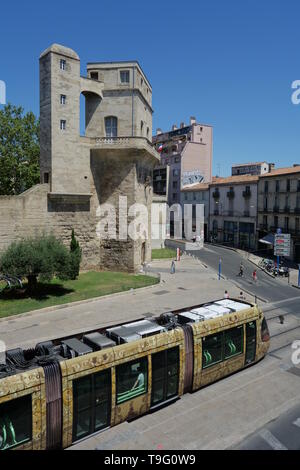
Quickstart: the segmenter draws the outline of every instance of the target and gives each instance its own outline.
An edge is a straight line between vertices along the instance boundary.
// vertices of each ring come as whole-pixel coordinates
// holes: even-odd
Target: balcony
[[[230,199],[234,198],[235,194],[234,191],[231,190],[227,192],[227,197]]]
[[[213,198],[215,199],[219,199],[220,198],[220,194],[219,190],[215,190],[212,194]]]
[[[284,213],[290,213],[290,207],[289,206],[285,206],[284,209]]]
[[[244,217],[250,217],[250,211],[245,210],[244,213]]]
[[[295,207],[294,212],[296,214],[300,214],[300,207]]]
[[[243,193],[242,192],[244,198],[250,198],[251,196],[251,191],[249,190],[244,190]]]
[[[279,213],[279,206],[277,205],[276,204],[273,208],[273,212],[275,213]]]

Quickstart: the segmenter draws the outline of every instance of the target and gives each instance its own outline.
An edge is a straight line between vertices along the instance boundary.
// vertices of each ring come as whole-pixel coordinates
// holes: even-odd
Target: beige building
[[[153,142],[157,149],[161,149],[161,165],[169,166],[170,170],[168,193],[168,202],[170,206],[175,203],[180,203],[180,191],[186,186],[199,183],[210,182],[212,174],[212,127],[210,126],[196,123],[196,119],[191,116],[189,125],[181,123],[179,128],[174,124],[172,130],[164,133],[158,128],[156,134],[153,138]]]
[[[257,205],[257,194],[258,176],[246,175],[241,176],[234,176],[223,178],[215,178],[210,185],[209,220],[209,235],[211,240],[244,249],[255,249],[256,245]]]
[[[41,184],[18,196],[0,198],[0,250],[4,249],[11,241],[46,231],[52,231],[68,245],[73,227],[83,250],[83,267],[132,271],[137,271],[142,263],[151,259],[151,228],[152,168],[159,163],[159,156],[151,144],[152,122],[152,87],[137,62],[91,63],[87,65],[87,77],[80,76],[80,60],[76,52],[63,46],[54,44],[40,55],[40,154]],[[135,241],[120,229],[125,219],[126,230],[134,214],[127,219],[128,208],[136,203],[144,204],[148,209],[148,238],[145,233]],[[105,215],[101,211],[105,204],[115,207],[116,232],[114,237],[102,236],[99,227],[105,226]],[[85,136],[80,136],[80,94],[85,95]],[[120,197],[126,197],[126,206],[119,207]]]
[[[259,180],[258,191],[258,226],[260,239],[269,233],[275,233],[279,227],[283,233],[291,233],[291,258],[300,264],[300,165],[295,165],[294,167],[282,168],[275,170],[268,174],[262,175]]]

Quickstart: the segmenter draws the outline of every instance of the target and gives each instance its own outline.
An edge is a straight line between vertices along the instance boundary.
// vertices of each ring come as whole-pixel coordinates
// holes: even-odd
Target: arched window
[[[140,125],[141,131],[141,136],[143,136],[143,128],[144,124],[142,120]]]
[[[117,137],[118,132],[117,131],[117,121],[118,123],[117,117],[111,116],[109,116],[105,118],[105,125],[106,137]]]

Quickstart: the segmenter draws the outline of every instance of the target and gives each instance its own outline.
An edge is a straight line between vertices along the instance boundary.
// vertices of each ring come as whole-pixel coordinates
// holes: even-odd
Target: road
[[[251,262],[244,258],[237,252],[220,246],[210,245],[207,245],[201,250],[190,252],[205,264],[218,271],[219,261],[221,258],[222,275],[233,282],[238,283],[241,288],[254,295],[269,302],[276,302],[289,299],[290,308],[294,309],[299,301],[296,297],[300,298],[300,290],[288,285],[287,280],[278,278],[274,279],[257,267],[257,282],[252,281],[252,274],[255,267]],[[241,261],[243,262],[244,268],[244,277],[238,276]]]

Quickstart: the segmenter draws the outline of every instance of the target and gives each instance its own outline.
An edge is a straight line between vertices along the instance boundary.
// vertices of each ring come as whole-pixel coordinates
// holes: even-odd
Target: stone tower
[[[55,43],[40,55],[40,140],[41,154],[40,158],[41,182],[49,184],[48,209],[51,213],[58,213],[60,218],[67,216],[72,218],[81,217],[82,224],[86,224],[86,238],[93,238],[94,265],[101,268],[136,272],[142,263],[151,259],[151,214],[152,192],[152,169],[159,161],[159,156],[151,144],[152,132],[152,89],[138,62],[88,63],[88,77],[80,77],[80,60],[75,51]],[[128,222],[132,221],[135,212],[129,209],[134,203],[143,204],[148,210],[148,236],[135,239],[119,237],[119,222],[128,212],[122,207],[120,219],[119,202],[121,197],[125,197],[130,216]],[[105,203],[115,207],[117,225],[115,238],[100,237],[97,228],[101,219],[101,208]],[[80,136],[80,93],[85,96],[85,136]],[[84,241],[85,226],[81,226],[81,232]],[[84,258],[86,247],[82,245]]]

